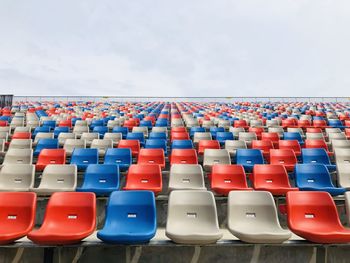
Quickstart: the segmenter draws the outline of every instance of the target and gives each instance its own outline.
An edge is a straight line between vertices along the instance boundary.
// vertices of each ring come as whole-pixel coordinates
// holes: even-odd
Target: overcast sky
[[[208,96],[350,96],[350,2],[346,0],[300,0],[221,0],[217,1],[203,0],[177,0],[173,1],[159,0],[112,0],[108,1],[82,0],[39,1],[35,0],[0,0],[0,93],[13,93],[17,95],[85,95]]]

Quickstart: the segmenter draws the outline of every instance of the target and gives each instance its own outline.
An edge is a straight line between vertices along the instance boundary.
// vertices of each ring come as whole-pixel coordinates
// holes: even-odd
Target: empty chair
[[[90,164],[87,168],[84,174],[84,179],[83,183],[81,187],[76,189],[77,191],[84,192],[93,192],[98,195],[108,195],[114,191],[119,190],[119,183],[120,177],[118,165],[114,164]]]
[[[253,132],[240,132],[238,136],[238,140],[243,141],[244,141],[249,145],[251,145],[251,143],[253,140],[257,140],[257,135]]]
[[[166,139],[148,139],[147,141],[146,139],[145,148],[148,149],[163,149],[165,157],[166,155],[167,157],[167,143]]]
[[[347,140],[345,133],[329,133],[328,136],[328,140],[331,142],[335,140]]]
[[[304,132],[302,128],[297,128],[293,127],[295,128],[287,128],[287,132],[296,132],[300,133],[303,138],[304,136]],[[282,134],[283,136],[283,133]]]
[[[206,129],[202,127],[191,127],[190,130],[190,137],[193,137],[196,132],[201,133],[205,133],[206,131]]]
[[[212,140],[212,137],[210,132],[195,132],[193,137],[193,141],[196,145],[201,140]]]
[[[230,140],[226,140],[225,143],[225,149],[228,150],[228,151],[230,155],[235,157],[237,149],[247,149],[247,145],[245,141]]]
[[[198,154],[203,156],[205,149],[220,149],[220,145],[218,141],[216,140],[200,140],[198,143]]]
[[[49,195],[55,192],[64,192],[75,191],[77,184],[77,167],[74,165],[62,165],[49,164],[45,168],[42,174],[41,180],[38,188],[31,188],[31,191],[35,191],[38,195]]]
[[[42,171],[47,165],[52,164],[65,164],[66,160],[66,154],[64,149],[44,149],[40,152],[36,165],[36,170],[38,171]]]
[[[170,161],[171,165],[176,164],[198,164],[198,160],[197,153],[195,149],[173,149],[171,152]]]
[[[143,126],[141,127],[133,127],[132,129],[132,133],[143,133],[144,135],[144,137],[148,137],[148,127]]]
[[[301,154],[301,147],[298,141],[296,140],[280,140],[279,143],[279,149],[289,149],[293,150],[296,156],[299,157]]]
[[[171,145],[171,149],[192,149],[194,148],[192,140],[173,140]]]
[[[172,191],[169,196],[168,207],[168,214],[166,226],[166,236],[176,243],[185,244],[207,244],[214,243],[222,237],[222,234],[219,229],[216,206],[214,197],[212,193],[208,191],[188,190],[178,190],[176,191]]]
[[[6,192],[0,193],[0,209],[1,213],[0,228],[0,244],[2,245],[9,244],[27,235],[31,231],[34,226],[35,222],[36,204],[37,199],[35,193],[13,192]]]
[[[217,132],[225,132],[225,128],[223,127],[210,127],[210,132],[214,140],[215,138],[216,140]]]
[[[213,165],[212,170],[210,177],[211,181],[211,189],[215,191],[216,193],[227,196],[231,190],[252,190],[252,188],[249,188],[247,182],[246,178],[246,174],[242,165],[231,165],[222,164],[218,165]]]
[[[279,122],[276,120],[267,120],[266,122],[266,126],[270,128],[277,127],[279,126]],[[282,126],[281,128],[283,129]]]
[[[332,165],[330,161],[329,157],[325,149],[319,148],[312,149],[308,149],[304,148],[306,149],[302,149],[302,162],[305,164],[325,164],[328,169],[328,170],[332,172],[336,170],[336,165]]]
[[[167,140],[167,133],[165,132],[151,132],[149,135],[149,139],[162,139]]]
[[[133,157],[137,157],[139,153],[140,149],[140,141],[138,140],[121,140],[118,145],[118,148],[129,148],[131,150],[132,154]]]
[[[107,125],[108,129],[111,130],[115,127],[117,127],[121,125],[120,121],[116,119],[114,120],[108,120]]]
[[[8,149],[8,150],[5,155],[4,159],[3,164],[32,164],[33,158],[33,150],[31,149]]]
[[[346,163],[338,163],[336,167],[337,175],[337,181],[339,186],[348,190],[350,189],[350,164]]]
[[[123,190],[146,190],[153,191],[156,195],[162,191],[162,178],[161,167],[156,164],[139,164],[135,165],[131,165],[128,171],[126,179],[126,184]]]
[[[242,165],[246,171],[251,172],[255,164],[264,164],[263,156],[261,151],[257,149],[237,149],[236,156],[237,161],[236,159],[237,164]]]
[[[105,133],[109,132],[108,131],[108,127],[106,126],[95,126],[93,129],[93,133],[97,133],[99,134],[99,138],[100,138],[104,137]]]
[[[322,132],[318,133],[314,133],[306,132],[306,139],[309,140],[323,140],[325,139]]]
[[[120,133],[107,133],[109,132],[105,133],[103,139],[108,139],[112,140],[113,146],[113,147],[118,145],[119,142],[122,138],[122,134]]]
[[[114,133],[121,133],[122,135],[122,139],[126,139],[126,137],[128,133],[128,128],[126,127],[114,127],[112,131]]]
[[[283,127],[269,127],[268,129],[268,133],[278,133],[278,134],[280,138],[283,137],[284,131]]]
[[[262,191],[233,191],[229,193],[228,202],[228,228],[230,232],[244,242],[253,243],[281,243],[287,240],[291,237],[291,232],[282,228],[279,222],[276,206],[273,197],[270,192]]]
[[[34,185],[35,170],[35,166],[30,164],[6,164],[1,167],[0,173],[0,191],[7,191],[20,192],[29,191]]]
[[[176,190],[206,190],[205,186],[204,181],[203,171],[201,165],[193,164],[175,164],[171,166],[169,178],[169,185],[168,187],[169,191]]]
[[[325,192],[313,192],[307,191],[305,192],[289,192],[286,199],[287,207],[288,225],[289,229],[299,236],[309,241],[317,243],[346,243],[350,242],[350,231],[348,228],[344,228],[340,221],[335,203],[329,193]]]
[[[161,168],[165,168],[165,158],[163,149],[141,149],[139,153],[138,160],[138,164],[156,164],[160,165]]]
[[[35,156],[39,155],[42,150],[45,149],[58,149],[59,147],[58,143],[58,139],[40,139],[37,144],[35,149],[34,154]]]
[[[131,149],[127,148],[108,148],[104,157],[104,164],[114,164],[119,166],[119,170],[122,171],[127,171],[130,166],[132,163],[132,156]]]
[[[32,140],[30,139],[12,139],[9,145],[9,149],[32,149]]]
[[[74,150],[75,149],[79,149],[79,148],[83,149],[86,148],[86,144],[85,140],[77,139],[66,139],[64,143],[63,149],[65,149],[66,153],[66,155],[71,156]]]
[[[73,133],[76,134],[79,139],[80,137],[83,133],[89,133],[89,127],[87,126],[79,126],[75,125],[73,129]]]
[[[89,164],[98,164],[99,157],[98,153],[98,149],[85,149],[78,148],[74,149],[72,154],[70,164],[76,164],[79,170],[83,169],[86,169]]]
[[[85,132],[81,135],[80,139],[85,140],[87,146],[90,146],[93,140],[95,139],[99,139],[99,134],[94,132],[95,133],[87,133],[89,132],[85,133]]]
[[[54,132],[53,130],[54,136],[54,138],[58,138],[59,134],[64,133],[69,133],[69,127],[55,127]]]
[[[273,144],[275,149],[276,148],[278,147],[278,143],[280,139],[280,137],[278,133],[268,132],[263,132],[261,135],[261,140],[270,140]]]
[[[98,149],[99,155],[105,155],[105,153],[109,148],[113,148],[113,141],[110,139],[94,139],[91,144],[90,148],[94,148]]]
[[[283,135],[283,139],[286,140],[297,140],[301,146],[304,145],[304,142],[301,134],[297,132],[285,132]]]
[[[54,139],[54,134],[52,133],[44,133],[41,132],[37,133],[34,139],[34,145],[36,145],[40,139]]]
[[[60,133],[57,138],[59,142],[59,146],[64,146],[66,140],[69,139],[76,139],[76,134],[72,133],[68,133],[69,132],[65,133]]]
[[[335,151],[335,157],[336,163],[337,165],[342,164],[350,164],[350,149],[344,148],[337,148]]]
[[[207,171],[211,171],[213,165],[222,164],[231,164],[231,159],[229,154],[227,150],[223,149],[207,149],[204,151],[203,166],[204,170]]]
[[[295,170],[295,178],[296,178],[295,182],[297,187],[302,191],[324,191],[329,193],[334,196],[343,194],[347,190],[344,188],[336,188],[333,184],[328,170],[326,166],[322,164],[297,164]]]
[[[294,188],[290,185],[286,168],[282,165],[255,165],[253,169],[253,186],[255,190],[266,191],[270,192],[274,195],[284,195],[290,191],[298,191],[298,188]]]
[[[328,136],[333,133],[342,133],[342,130],[339,128],[325,128],[325,131]]]
[[[149,191],[117,191],[112,193],[108,201],[106,212],[106,218],[104,226],[97,234],[97,237],[103,241],[109,243],[115,243],[128,244],[143,243],[147,242],[155,236],[157,227],[156,208],[155,198],[153,193]]]
[[[294,171],[294,167],[296,163],[297,165],[297,159],[295,154],[293,150],[291,149],[271,149],[270,152],[270,164],[281,165],[283,165],[286,169],[289,173],[290,172]]]
[[[171,141],[178,140],[190,140],[190,137],[188,133],[186,132],[175,132],[171,131]]]
[[[234,136],[232,132],[218,132],[220,131],[216,132],[216,140],[218,140],[220,144],[224,145],[226,141],[229,140],[234,140]]]
[[[168,130],[167,131],[167,127],[152,127],[152,132],[159,133],[163,133],[167,134]]]
[[[272,141],[270,140],[253,140],[251,145],[252,149],[257,149],[261,150],[265,159],[265,160],[269,161],[270,159],[270,149],[274,149],[274,146]]]
[[[12,135],[12,139],[31,139],[31,133],[29,132],[16,132]]]
[[[62,245],[78,243],[79,242],[93,233],[96,226],[96,196],[92,193],[84,193],[73,192],[69,193],[54,193],[48,202],[43,223],[39,229],[31,231],[28,235],[28,238],[35,243],[46,245]]]
[[[50,133],[50,129],[51,131],[50,127],[46,126],[42,126],[40,127],[36,127],[33,132],[32,134],[32,138],[35,138],[38,133]]]
[[[325,141],[326,140],[320,139],[306,139],[305,142],[305,148],[321,148],[325,149],[328,155],[333,155],[333,153],[331,152],[329,152],[328,147]]]
[[[132,133],[128,133],[126,137],[127,140],[137,140],[139,141],[141,146],[143,146],[145,142],[145,138],[144,133],[140,132],[130,132]]]

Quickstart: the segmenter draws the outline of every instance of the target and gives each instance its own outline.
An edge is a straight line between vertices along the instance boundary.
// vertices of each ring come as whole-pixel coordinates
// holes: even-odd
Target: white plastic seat
[[[335,154],[335,158],[337,166],[339,164],[350,164],[350,149],[344,148],[336,148],[334,152]]]
[[[278,127],[280,125],[278,121],[279,120],[272,119],[274,120],[266,120],[266,126],[269,127]]]
[[[134,127],[132,128],[132,132],[136,132],[143,133],[144,135],[144,137],[148,137],[148,127],[142,126],[140,127]]]
[[[280,137],[282,137],[284,133],[284,131],[283,127],[269,127],[268,130],[269,133],[278,133]]]
[[[0,173],[0,191],[28,191],[34,186],[35,172],[35,166],[30,164],[6,164],[1,167]]]
[[[103,139],[111,139],[113,143],[113,146],[117,146],[120,140],[122,140],[122,133],[105,133]]]
[[[54,137],[54,133],[48,132],[38,132],[35,137],[34,140],[33,144],[36,145],[40,139],[53,139]]]
[[[6,143],[8,140],[9,133],[7,132],[0,132],[0,139],[3,139]]]
[[[296,132],[300,133],[302,137],[305,137],[304,132],[302,128],[294,127],[288,127],[287,130],[287,132]],[[280,134],[283,135],[283,134],[284,133]]]
[[[94,139],[99,139],[99,133],[91,132],[93,133],[84,132],[83,134],[82,132],[80,139],[85,140],[86,144],[86,146],[88,146],[89,147]]]
[[[228,151],[231,156],[235,156],[236,154],[237,149],[247,149],[247,145],[245,141],[231,140],[226,140],[225,143],[225,149],[228,150]]]
[[[320,139],[324,140],[324,137],[322,133],[314,133],[306,132],[306,139],[311,140],[316,140]]]
[[[89,133],[89,127],[85,125],[80,125],[82,126],[78,125],[79,126],[75,125],[73,129],[73,134],[74,132],[77,136],[77,138],[81,138],[79,137],[84,133]]]
[[[328,135],[328,139],[329,141],[338,140],[347,140],[346,135],[343,133],[329,133]]]
[[[168,209],[168,214],[166,226],[166,236],[176,243],[185,244],[207,244],[214,243],[222,237],[222,234],[219,229],[216,206],[214,197],[212,193],[208,191],[186,190],[178,190],[176,191],[172,191],[169,196]]]
[[[86,144],[85,140],[77,139],[66,139],[65,143],[64,144],[63,149],[65,149],[66,153],[66,155],[71,156],[75,148],[86,148]]]
[[[83,126],[88,126],[88,122],[85,120],[76,120],[74,127],[82,126],[85,127]]]
[[[12,139],[9,145],[9,149],[32,149],[32,140],[30,139]]]
[[[5,155],[5,140],[4,139],[0,139],[0,155],[3,156]]]
[[[272,195],[270,192],[262,191],[230,191],[228,198],[228,228],[231,233],[242,241],[250,243],[281,243],[287,240],[291,237],[291,232],[282,228],[279,223],[276,206]]]
[[[200,140],[212,140],[212,136],[210,132],[195,132],[194,135],[193,139],[193,143],[198,144]]]
[[[218,123],[218,127],[222,127],[226,129],[229,129],[230,125],[231,127],[231,122],[228,120],[219,119]]]
[[[337,181],[339,186],[347,189],[350,190],[350,163],[337,163]]]
[[[59,133],[58,137],[59,145],[62,147],[67,139],[76,139],[76,134],[72,133],[66,133],[63,132]]]
[[[206,190],[204,182],[203,170],[201,165],[191,164],[173,164],[170,169],[169,182],[169,188],[168,186],[169,191],[176,190]]]
[[[234,138],[238,138],[239,137],[239,133],[244,132],[245,132],[245,129],[242,127],[231,127],[229,128],[229,132],[231,132],[233,134]]]
[[[111,130],[115,127],[119,127],[120,125],[120,121],[118,120],[110,120],[107,122],[107,126],[109,130]]]
[[[40,195],[49,195],[55,192],[60,192],[75,191],[77,184],[77,169],[76,165],[55,165],[51,164],[46,166],[43,172],[41,180],[38,188],[31,188],[31,191],[33,191]]]
[[[205,129],[209,129],[209,128],[214,126],[214,122],[210,120],[203,120],[202,123],[202,127],[207,128]]]
[[[90,148],[97,148],[100,155],[104,156],[108,148],[113,148],[113,141],[110,139],[94,139],[91,144]]]
[[[168,133],[167,127],[152,127],[152,132],[163,132]]]
[[[342,132],[340,128],[325,128],[325,131],[327,135],[330,135],[332,133],[341,133]]]
[[[211,171],[213,165],[220,164],[231,164],[231,159],[228,150],[224,149],[206,149],[204,150],[203,167],[205,171]]]
[[[189,128],[194,127],[198,127],[199,125],[199,123],[197,119],[190,119],[186,121],[186,127]]]
[[[8,150],[5,155],[3,163],[3,165],[6,164],[32,164],[33,158],[33,150],[31,149],[8,149]]]
[[[18,126],[20,127],[16,127],[14,130],[14,133],[19,132],[31,132],[31,128],[26,126]]]
[[[10,130],[11,131],[9,126],[4,126],[6,127],[0,127],[0,132],[5,132],[9,134],[10,134]]]
[[[258,120],[255,119],[251,120],[250,121],[250,127],[262,127],[263,125],[263,124],[262,120]]]
[[[332,149],[334,150],[340,148],[350,149],[350,140],[333,140],[331,141]]]
[[[183,119],[172,119],[171,122],[171,127],[183,127],[184,125],[183,121],[181,120]]]

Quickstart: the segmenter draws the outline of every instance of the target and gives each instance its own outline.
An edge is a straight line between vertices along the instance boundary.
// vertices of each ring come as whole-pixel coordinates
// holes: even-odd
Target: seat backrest
[[[350,147],[349,149],[345,148],[336,148],[334,152],[335,152],[335,159],[337,164],[342,163],[350,163]]]
[[[33,158],[33,150],[31,149],[8,149],[8,151],[6,152],[3,164],[32,164]]]
[[[273,144],[271,140],[254,140],[253,139],[251,148],[254,149],[259,149],[264,151],[264,153],[267,152],[268,154],[270,149],[274,149],[274,148]]]
[[[314,140],[315,139],[320,140],[318,139],[324,140],[324,138],[323,133],[314,133],[306,132],[306,139],[310,140]]]
[[[51,164],[46,166],[42,174],[42,178],[40,183],[39,188],[48,188],[59,189],[70,188],[75,189],[77,185],[77,167],[74,165],[59,165]]]
[[[40,141],[38,140],[47,139],[53,139],[54,137],[54,133],[46,132],[40,132],[35,135],[34,143],[38,143]]]
[[[321,148],[306,148],[302,149],[302,160],[304,164],[313,164],[317,163],[322,164],[330,164],[330,160],[328,155],[325,149]]]
[[[295,166],[295,170],[296,186],[299,187],[334,187],[328,170],[326,166],[322,164],[298,164]]]
[[[79,163],[84,164],[97,164],[98,162],[98,149],[94,148],[95,149],[87,149],[75,148],[73,151],[71,159],[71,164],[75,164]]]
[[[206,149],[205,148],[204,153],[203,165],[207,165],[224,164],[231,164],[231,159],[229,153],[226,149]]]
[[[239,132],[238,139],[238,140],[245,141],[250,141],[257,140],[257,136],[255,132]]]
[[[9,149],[32,149],[32,140],[30,139],[12,139],[9,146]]]
[[[113,141],[110,139],[93,139],[91,144],[90,148],[96,148],[100,150],[107,150],[109,148],[113,148]]]
[[[264,185],[269,186],[279,186],[290,187],[290,185],[286,168],[282,165],[264,164],[266,165],[255,165],[253,169],[253,184],[255,188],[257,185],[262,186]]]
[[[237,160],[237,164],[263,164],[264,162],[262,154],[260,150],[258,149],[237,149],[237,154],[236,152]]]
[[[198,164],[198,160],[197,153],[195,149],[174,149],[171,151],[171,155],[170,160],[171,164]]]
[[[212,182],[216,181],[220,181],[225,183],[228,184],[232,184],[246,188],[248,188],[246,177],[246,174],[242,165],[241,165],[219,164],[218,165],[214,165],[212,168],[211,177]]]
[[[43,149],[40,153],[38,157],[37,163],[56,164],[64,164],[66,160],[66,154],[64,149]]]
[[[173,164],[171,167],[170,171],[169,180],[169,190],[190,189],[205,189],[203,172],[202,167],[201,165],[191,164]]]
[[[295,164],[297,163],[297,159],[295,154],[293,150],[291,149],[271,149],[270,152],[270,163],[273,164]]]
[[[164,150],[162,149],[141,149],[139,153],[138,160],[138,164],[158,164],[162,166],[165,166],[165,159]]]
[[[201,140],[211,140],[212,138],[211,133],[209,132],[195,132],[194,134],[193,141],[194,143],[198,143]]]
[[[31,164],[6,164],[4,165],[3,165],[0,171],[0,188],[4,190],[5,189],[9,190],[14,189],[18,190],[19,189],[23,189],[23,191],[27,191],[34,186],[35,172],[35,166]]]
[[[146,184],[151,186],[153,185],[157,185],[162,182],[162,175],[160,166],[157,164],[138,164],[134,165],[131,165],[128,171],[127,176],[127,182],[126,186],[128,186],[128,184],[136,182],[138,184]]]
[[[341,148],[350,149],[350,140],[331,140],[332,147],[334,151],[339,148]]]
[[[101,188],[113,187],[117,189],[119,188],[120,175],[118,165],[112,164],[92,164],[87,167],[87,168],[84,175],[84,186],[87,187],[91,186],[92,187],[103,187]]]
[[[193,149],[193,144],[192,140],[173,140],[171,146],[172,149]]]
[[[126,164],[130,165],[132,162],[132,157],[131,150],[128,148],[110,148],[108,149],[107,150],[104,159],[104,163],[107,164]]]

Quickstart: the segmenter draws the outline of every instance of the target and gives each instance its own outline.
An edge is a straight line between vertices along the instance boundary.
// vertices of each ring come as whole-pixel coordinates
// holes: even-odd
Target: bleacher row
[[[347,105],[334,103],[257,104],[249,103],[222,104],[216,103],[106,103],[76,102],[44,103],[22,102],[9,109],[1,109],[0,124],[1,150],[3,159],[0,175],[0,204],[3,222],[0,227],[0,243],[5,244],[26,236],[37,244],[69,244],[78,242],[92,234],[96,227],[96,196],[109,196],[104,227],[97,232],[97,237],[106,243],[144,243],[153,238],[157,232],[156,195],[169,194],[166,230],[166,236],[178,244],[201,244],[214,243],[222,237],[218,222],[215,198],[219,196],[227,196],[227,228],[237,239],[253,243],[280,243],[289,239],[293,233],[309,241],[319,243],[350,243],[350,231],[341,224],[333,196],[344,196],[346,204],[350,203],[350,145],[350,119]],[[38,230],[34,228],[37,195],[50,197],[43,223]],[[286,214],[289,230],[281,227],[278,217],[279,213]],[[286,206],[276,206],[273,196],[286,196]]]

